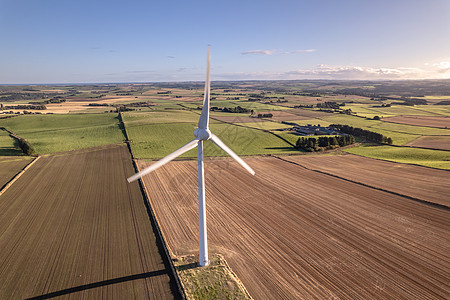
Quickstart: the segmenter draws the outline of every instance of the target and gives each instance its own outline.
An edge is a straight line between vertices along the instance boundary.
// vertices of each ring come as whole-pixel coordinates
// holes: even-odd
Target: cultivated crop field
[[[30,157],[22,157],[8,156],[6,157],[0,157],[0,190],[3,185],[4,185],[30,162],[33,159]]]
[[[384,145],[364,145],[362,146],[345,149],[346,152],[367,157],[399,163],[420,165],[433,168],[450,170],[450,155],[449,151],[441,150],[435,150],[419,148],[403,147],[395,147]]]
[[[0,198],[0,299],[22,299],[41,296],[45,299],[60,296],[90,299],[173,299],[168,271],[159,252],[143,198],[137,183],[129,184],[125,179],[134,172],[126,145],[109,146],[50,156],[42,157],[19,178]]]
[[[309,155],[307,156],[292,156],[284,157],[283,159],[293,162],[305,168],[330,174],[353,181],[362,183],[377,188],[397,193],[418,199],[424,201],[438,204],[450,207],[450,185],[446,182],[450,175],[449,171],[427,168],[406,164],[400,164],[391,162],[372,159],[354,155]]]
[[[397,123],[411,125],[422,126],[426,127],[449,128],[450,126],[450,117],[440,117],[432,116],[434,117],[424,116],[398,116],[394,117],[384,118],[383,120],[387,122]]]
[[[342,298],[353,299],[446,298],[448,294],[448,271],[450,267],[449,210],[428,205],[390,192],[390,177],[382,173],[377,175],[385,191],[367,186],[374,183],[370,172],[364,174],[364,169],[370,169],[372,165],[379,169],[384,167],[371,160],[347,163],[354,168],[361,167],[359,179],[364,185],[303,168],[295,163],[302,163],[302,158],[296,158],[294,163],[273,157],[245,159],[256,170],[256,176],[251,176],[230,160],[215,160],[206,162],[206,196],[209,248],[211,252],[221,253],[255,299]],[[178,161],[172,162],[144,178],[151,202],[169,247],[176,256],[196,253],[198,248],[197,240],[198,230],[196,175],[196,162]],[[406,171],[401,167],[397,173],[392,163],[389,176],[398,177],[396,183],[411,187],[410,195],[420,198],[437,193],[448,194],[448,188],[442,184],[434,187],[414,192],[414,186],[423,178],[413,177],[402,178]],[[449,177],[443,171],[439,171],[430,177],[442,180]],[[326,165],[340,163],[342,159],[327,158]],[[151,164],[142,162],[141,167]]]
[[[419,147],[424,148],[437,149],[450,151],[450,135],[446,136],[422,136],[406,144],[408,146]]]
[[[449,80],[379,82],[314,80],[310,81],[216,81],[212,83],[210,130],[256,170],[257,176],[250,176],[211,142],[205,142],[207,215],[210,252],[223,255],[255,299],[306,299],[315,298],[374,299],[429,299],[448,298],[450,261],[449,184],[450,156],[449,105],[438,103],[449,99]],[[160,254],[140,189],[136,183],[129,185],[125,179],[133,173],[131,157],[123,143],[127,136],[135,157],[144,160],[160,159],[194,139],[193,131],[197,126],[204,89],[203,82],[34,86],[0,86],[0,125],[28,141],[40,156],[0,197],[0,299],[19,299],[42,296],[46,298],[61,296],[93,299],[172,298],[173,282]],[[197,173],[196,150],[191,151],[144,178],[147,190],[168,245],[175,257],[198,253]],[[294,126],[285,122],[320,125],[344,124],[382,134],[393,139],[393,144],[373,144],[357,136],[358,145],[321,154],[304,152],[293,147],[299,137],[288,130]],[[25,156],[16,140],[5,131],[0,129],[0,188],[34,158]],[[251,118],[252,113],[273,114],[272,118]],[[141,168],[154,162],[140,161]]]

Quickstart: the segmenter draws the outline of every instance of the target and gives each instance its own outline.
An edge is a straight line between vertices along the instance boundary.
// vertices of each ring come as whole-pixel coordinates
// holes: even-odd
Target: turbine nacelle
[[[196,128],[194,132],[194,136],[199,140],[207,140],[211,139],[212,135],[211,131],[208,129],[200,128]]]

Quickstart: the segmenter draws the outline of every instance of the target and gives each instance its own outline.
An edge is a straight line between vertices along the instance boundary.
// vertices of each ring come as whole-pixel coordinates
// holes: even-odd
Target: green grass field
[[[199,114],[186,110],[166,110],[162,111],[136,112],[124,112],[123,115],[127,123],[137,125],[141,124],[162,123],[175,123],[173,122],[183,123],[187,122],[188,123],[198,122]]]
[[[257,129],[245,128],[228,124],[211,124],[211,131],[217,135],[220,139],[239,155],[254,155],[277,154],[297,152],[297,150],[293,149],[289,144],[282,140],[271,134]],[[207,155],[217,156],[215,153],[219,152],[221,157],[227,155],[215,146],[214,147],[211,153],[207,152]]]
[[[20,156],[24,155],[22,151],[16,144],[14,139],[8,135],[10,134],[4,130],[0,130],[0,156]]]
[[[247,109],[257,111],[255,112],[270,111],[290,110],[292,108],[286,107],[285,107],[269,104],[265,104],[257,102],[241,101],[237,100],[233,100],[231,101],[230,102],[230,107],[240,106]]]
[[[296,145],[297,141],[298,140],[300,136],[292,133],[288,131],[278,131],[274,133],[285,139],[294,145]]]
[[[403,145],[422,135],[449,135],[449,131],[447,129],[443,129],[427,127],[415,126],[385,122],[384,121],[370,120],[358,117],[339,114],[330,114],[330,116],[320,118],[324,121],[337,124],[344,124],[376,132],[392,138],[394,145]]]
[[[433,150],[404,147],[396,147],[384,145],[381,146],[365,145],[358,147],[350,148],[343,151],[345,151],[354,154],[372,158],[402,163],[414,164],[441,169],[450,169],[450,152],[446,151]]]
[[[235,124],[253,128],[257,129],[268,130],[272,130],[286,128],[290,128],[293,126],[289,125],[283,124],[276,122],[266,121],[262,121],[264,122],[251,122],[239,123],[235,123]]]
[[[164,157],[182,146],[194,138],[193,132],[198,124],[194,123],[173,123],[136,125],[125,121],[127,133],[132,142],[131,144],[134,155],[138,158],[143,158],[152,159]],[[229,124],[221,123],[210,123],[210,130],[215,134],[234,151],[239,155],[248,155],[277,154],[295,151],[289,144],[269,133],[250,128],[245,128]],[[226,154],[211,142],[206,142],[204,152],[206,156],[226,156]],[[196,157],[197,153],[195,149],[185,153],[182,157]]]
[[[44,154],[85,148],[108,144],[118,143],[124,141],[124,136],[119,126],[119,121],[116,113],[109,113],[107,114],[88,114],[46,115],[26,115],[9,119],[0,120],[0,125],[9,129],[18,135],[28,140],[35,149],[37,154]]]

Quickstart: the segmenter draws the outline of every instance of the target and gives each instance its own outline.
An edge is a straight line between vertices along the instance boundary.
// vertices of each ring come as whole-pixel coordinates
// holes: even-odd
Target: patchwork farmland
[[[331,298],[352,299],[384,299],[448,298],[450,261],[448,180],[450,167],[448,118],[450,106],[437,102],[450,100],[449,80],[432,82],[379,82],[371,84],[360,82],[213,82],[212,93],[211,130],[256,170],[256,177],[249,176],[234,161],[219,158],[227,155],[210,142],[205,143],[207,216],[210,254],[222,254],[255,299]],[[58,86],[1,86],[0,129],[0,187],[8,182],[30,162],[35,162],[0,194],[0,299],[45,298],[163,299],[177,297],[167,258],[163,256],[139,186],[124,180],[134,172],[129,154],[122,142],[126,140],[136,159],[156,161],[193,139],[192,132],[197,126],[204,89],[203,83],[182,83],[114,84]],[[211,270],[196,267],[198,250],[197,162],[187,160],[197,157],[196,149],[182,155],[183,161],[175,161],[145,178],[149,198],[176,264],[181,270],[199,274]],[[294,147],[299,137],[292,130],[293,124],[343,124],[382,134],[393,139],[393,145],[371,143],[359,137],[357,144],[323,153],[307,153]],[[404,105],[398,102],[409,99],[413,87],[420,86],[428,105]],[[17,140],[10,132],[25,139],[32,145],[38,158],[25,156]],[[198,288],[192,295],[214,295],[214,291]],[[215,275],[220,286],[229,286],[229,280]],[[197,286],[200,276],[188,277],[190,286]],[[141,169],[153,162],[139,161]],[[259,113],[272,117],[256,118]],[[350,96],[349,88],[358,94]],[[47,109],[32,109],[37,105]]]
[[[431,206],[397,194],[404,193],[390,182],[390,177],[397,177],[397,184],[410,187],[409,196],[420,198],[435,194],[448,195],[448,186],[443,183],[448,177],[448,171],[428,172],[439,182],[431,188],[423,189],[420,177],[401,178],[407,170],[391,168],[389,174],[377,174],[383,180],[374,183],[369,172],[371,166],[382,170],[383,165],[369,158],[362,162],[348,162],[348,172],[359,168],[358,184],[339,177],[344,174],[327,169],[333,176],[306,169],[298,165],[302,163],[302,157],[295,157],[295,163],[270,157],[246,159],[258,174],[254,178],[229,160],[212,160],[206,162],[206,194],[209,247],[210,251],[223,254],[231,267],[255,299],[333,298],[361,299],[378,298],[445,298],[448,294],[448,271],[450,267],[450,254],[448,208]],[[144,178],[151,202],[167,242],[175,257],[197,253],[197,237],[196,162],[179,161],[172,162]],[[327,168],[321,164],[306,159],[305,163],[312,167]],[[328,158],[328,163],[338,163],[346,158]],[[151,163],[140,162],[142,168]]]
[[[126,145],[114,145],[42,157],[15,182],[0,198],[0,299],[20,299],[36,297],[42,299],[63,296],[92,299],[173,299],[173,289],[169,271],[159,251],[142,195],[137,183],[128,184],[125,179],[134,172]]]

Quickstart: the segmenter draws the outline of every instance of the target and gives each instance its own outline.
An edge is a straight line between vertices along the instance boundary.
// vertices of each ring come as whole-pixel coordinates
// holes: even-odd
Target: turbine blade
[[[153,171],[170,161],[181,155],[186,152],[196,147],[198,143],[198,139],[194,139],[182,147],[170,154],[153,164],[147,168],[146,168],[138,173],[135,174],[127,179],[128,182],[132,182]]]
[[[202,110],[199,121],[198,126],[198,128],[204,129],[208,129],[209,123],[210,101],[210,46],[208,46],[207,53],[207,59],[206,78],[205,85],[204,98]]]
[[[246,163],[234,152],[219,139],[216,135],[212,134],[211,135],[211,140],[218,146],[233,158],[243,167],[247,170],[250,174],[255,175],[255,171]]]

